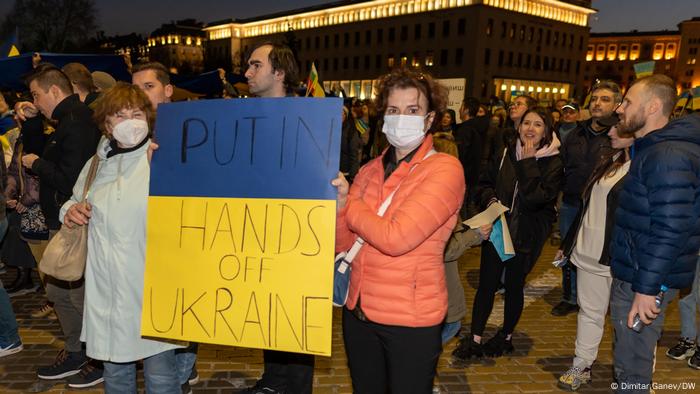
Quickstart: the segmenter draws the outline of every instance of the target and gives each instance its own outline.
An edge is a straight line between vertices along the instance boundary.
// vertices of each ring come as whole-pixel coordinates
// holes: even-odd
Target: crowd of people
[[[457,113],[446,108],[447,90],[427,73],[399,68],[379,78],[375,99],[344,101],[339,174],[330,183],[337,188],[336,251],[347,251],[360,239],[363,246],[353,261],[348,296],[342,315],[343,338],[354,392],[363,393],[432,393],[438,360],[446,342],[459,337],[451,358],[460,362],[513,353],[520,345],[512,338],[523,311],[525,284],[549,236],[562,239],[555,261],[562,269],[562,300],[550,312],[556,317],[578,312],[575,354],[570,368],[559,375],[557,384],[573,392],[590,381],[609,308],[614,334],[614,378],[624,392],[650,392],[655,353],[668,303],[685,287],[692,291],[681,300],[682,339],[665,354],[700,370],[700,344],[694,316],[700,300],[697,264],[700,247],[700,114],[670,119],[676,102],[675,83],[664,75],[640,78],[625,93],[611,80],[594,85],[587,110],[573,100],[558,100],[552,108],[543,108],[528,95],[514,97],[508,106],[496,97],[487,104],[468,96]],[[90,387],[103,382],[107,393],[136,393],[136,364],[142,361],[147,393],[190,393],[199,378],[196,367],[198,344],[179,344],[140,337],[140,320],[143,297],[147,202],[151,156],[159,154],[154,132],[157,105],[169,102],[174,91],[166,68],[156,62],[134,65],[130,85],[73,62],[61,68],[39,63],[25,81],[32,100],[0,101],[0,187],[0,232],[3,268],[16,270],[16,280],[0,292],[0,358],[23,351],[10,298],[45,288],[47,301],[32,317],[57,317],[65,342],[54,363],[37,369],[38,379],[65,380],[70,388]],[[251,95],[268,98],[293,96],[298,79],[297,63],[290,49],[277,43],[261,43],[250,52],[245,75]],[[32,274],[48,243],[62,227],[88,226],[87,264],[82,279],[66,282],[41,273],[37,284]],[[264,350],[264,372],[255,385],[242,391],[249,394],[312,393],[314,362],[313,355]],[[456,264],[465,249],[481,246],[478,288],[472,305],[469,332],[461,326],[469,311]],[[508,209],[501,220],[472,229],[461,223],[497,202]],[[497,293],[505,293],[503,324],[490,339],[483,339]],[[513,254],[502,247],[506,237],[512,240]]]

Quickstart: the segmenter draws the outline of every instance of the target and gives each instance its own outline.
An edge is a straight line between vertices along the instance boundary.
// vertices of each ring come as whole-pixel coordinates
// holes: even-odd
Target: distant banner
[[[652,75],[654,73],[655,65],[655,61],[648,61],[646,62],[642,62],[634,64],[634,68],[637,79]]]
[[[439,79],[439,82],[443,85],[448,89],[448,99],[447,108],[454,110],[457,116],[459,116],[459,110],[465,97],[466,78],[452,78],[450,79]],[[458,122],[460,119],[453,119],[453,121]]]
[[[159,105],[156,139],[160,147],[153,157],[148,213],[146,270],[141,335],[182,340],[323,355],[331,355],[332,301],[332,277],[335,239],[336,189],[329,184],[338,172],[341,128],[342,99],[279,98],[271,99],[213,100]]]

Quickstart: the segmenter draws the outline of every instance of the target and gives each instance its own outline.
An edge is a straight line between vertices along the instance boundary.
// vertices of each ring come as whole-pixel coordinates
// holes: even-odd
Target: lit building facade
[[[369,1],[342,1],[328,5],[246,20],[231,20],[212,23],[203,29],[207,32],[207,57],[240,67],[246,54],[256,43],[272,40],[287,42],[295,40],[302,73],[307,73],[313,61],[327,90],[343,89],[349,96],[370,97],[376,78],[396,66],[408,66],[423,69],[442,79],[465,78],[465,94],[485,100],[494,95],[509,100],[513,94],[529,93],[545,103],[582,93],[580,77],[589,32],[588,16],[596,11],[590,8],[590,1],[519,0],[373,0]]]
[[[202,29],[203,24],[192,19],[187,19],[168,24],[164,24],[150,35],[147,41],[149,52],[149,57],[151,61],[157,61],[163,63],[173,74],[184,73],[201,73],[204,69],[204,44],[207,37]]]
[[[700,65],[698,51],[700,44],[700,17],[679,23],[679,31],[632,32],[624,33],[603,33],[591,34],[586,51],[586,63],[583,74],[584,86],[588,89],[594,84],[597,79],[610,79],[619,83],[624,92],[636,78],[634,64],[649,61],[655,61],[654,73],[668,75],[675,80],[679,91],[700,85]]]

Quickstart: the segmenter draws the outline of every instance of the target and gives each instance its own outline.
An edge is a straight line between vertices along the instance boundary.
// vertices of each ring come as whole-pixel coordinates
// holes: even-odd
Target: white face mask
[[[145,139],[149,131],[147,122],[139,119],[127,119],[113,127],[112,136],[123,148],[131,148],[137,145]]]
[[[423,141],[425,137],[425,116],[415,115],[384,115],[384,122],[382,130],[386,135],[388,142],[397,149],[410,151],[419,146]]]

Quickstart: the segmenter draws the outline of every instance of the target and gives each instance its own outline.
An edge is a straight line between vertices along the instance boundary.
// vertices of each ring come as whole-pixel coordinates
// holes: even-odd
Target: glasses
[[[522,102],[514,102],[510,104],[509,107],[523,107],[527,106],[527,104]]]

